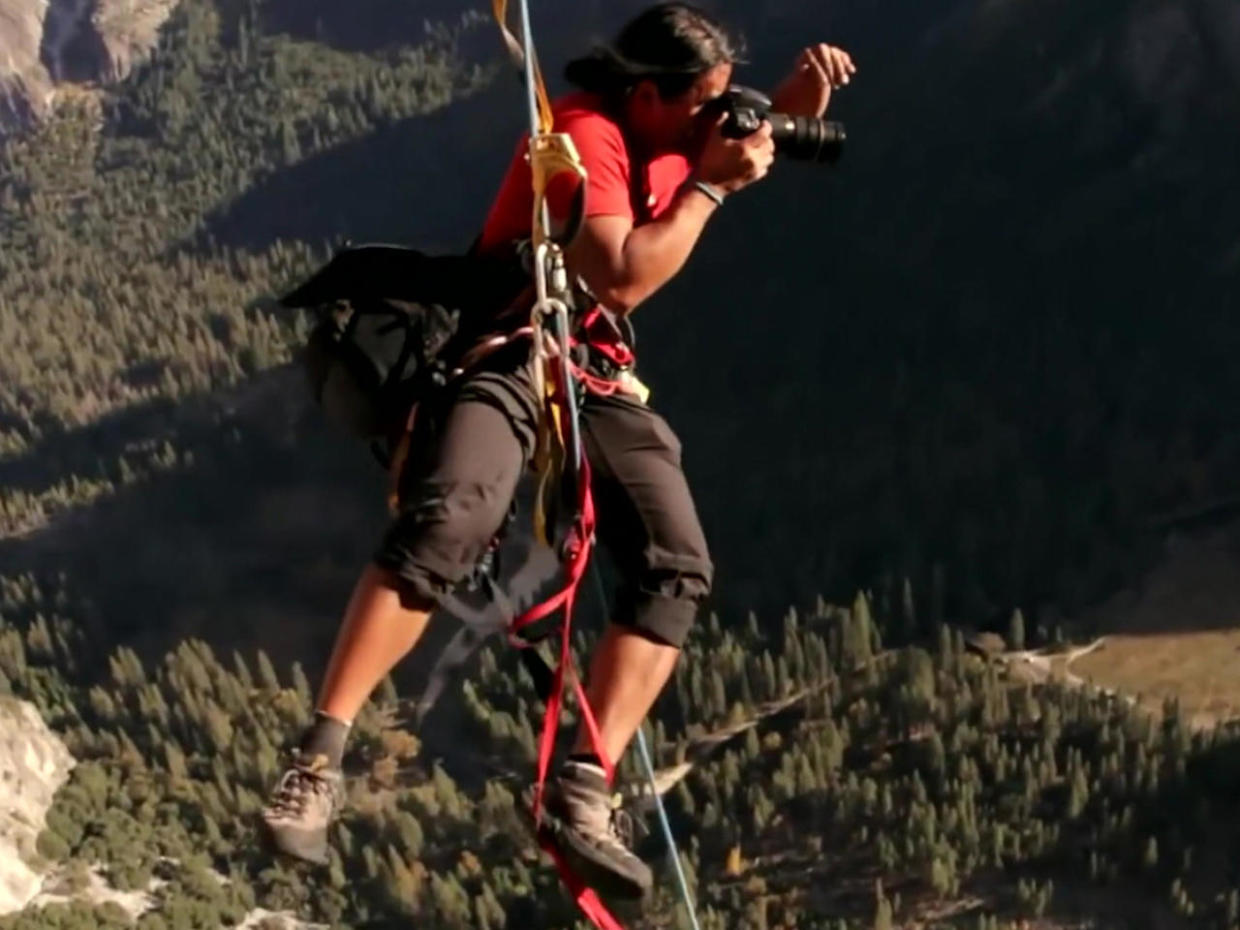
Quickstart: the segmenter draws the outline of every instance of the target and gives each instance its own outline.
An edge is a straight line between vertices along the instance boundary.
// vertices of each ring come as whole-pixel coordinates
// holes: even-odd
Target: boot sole
[[[313,837],[284,829],[274,828],[265,821],[260,818],[259,833],[265,847],[268,851],[315,865],[327,865],[329,861],[328,848],[326,833]]]
[[[599,859],[596,851],[587,844],[581,842],[574,831],[566,828],[556,815],[544,810],[541,827],[536,827],[529,809],[523,819],[532,836],[537,840],[545,840],[551,843],[564,857],[568,865],[582,880],[585,884],[603,896],[632,901],[640,901],[648,895],[653,886],[653,875],[649,873],[649,880],[644,884],[636,879],[618,872]]]

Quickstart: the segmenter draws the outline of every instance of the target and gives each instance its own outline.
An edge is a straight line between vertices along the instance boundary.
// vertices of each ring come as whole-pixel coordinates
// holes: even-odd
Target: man
[[[743,140],[726,139],[706,106],[728,88],[737,54],[727,32],[703,12],[684,3],[661,3],[628,22],[612,45],[571,63],[565,75],[581,89],[555,103],[556,131],[571,135],[588,172],[585,223],[566,253],[570,271],[583,282],[604,311],[582,336],[599,365],[627,357],[619,321],[680,271],[710,218],[730,196],[765,176],[775,156],[769,124]],[[341,761],[350,723],[378,684],[419,639],[439,599],[467,576],[497,533],[533,449],[537,416],[527,344],[514,344],[434,402],[402,480],[402,509],[352,596],[323,684],[314,722],[263,814],[270,838],[282,852],[320,862],[325,857],[327,829],[341,802]],[[620,758],[669,678],[714,571],[680,461],[680,443],[668,425],[636,396],[622,392],[607,396],[589,393],[581,406],[582,439],[592,471],[600,540],[610,548],[622,575],[617,605],[589,668],[587,694],[601,733],[602,749],[612,760]],[[614,826],[605,771],[582,731],[574,751],[548,783],[544,806],[559,845],[583,880],[605,893],[639,897],[652,887],[651,870],[626,847]],[[772,98],[778,112],[821,117],[834,89],[856,72],[849,55],[825,44],[806,48]],[[477,243],[480,252],[502,249],[530,235],[532,193],[524,143],[514,157]]]

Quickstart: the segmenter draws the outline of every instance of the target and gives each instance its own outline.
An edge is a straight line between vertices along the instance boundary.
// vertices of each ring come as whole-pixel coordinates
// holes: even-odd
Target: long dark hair
[[[700,75],[718,64],[739,62],[739,41],[704,11],[687,3],[665,2],[650,7],[625,25],[610,45],[599,46],[585,56],[571,61],[564,70],[566,79],[581,89],[613,98],[623,95],[629,88],[644,80],[653,81],[663,99],[671,99],[688,91]]]

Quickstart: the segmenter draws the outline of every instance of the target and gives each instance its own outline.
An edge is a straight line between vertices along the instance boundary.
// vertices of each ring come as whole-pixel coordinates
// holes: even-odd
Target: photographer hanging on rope
[[[734,194],[765,176],[777,153],[829,161],[838,153],[839,135],[822,118],[833,88],[847,83],[855,70],[848,54],[823,44],[807,48],[771,99],[731,86],[736,45],[721,26],[692,5],[667,2],[648,9],[623,27],[613,44],[570,63],[565,76],[580,89],[554,102],[555,130],[570,135],[588,174],[583,225],[566,252],[568,269],[590,297],[575,337],[587,348],[582,367],[607,390],[586,389],[580,407],[581,436],[590,468],[599,539],[608,547],[622,575],[610,622],[592,657],[586,691],[599,728],[599,751],[620,759],[670,676],[712,578],[710,555],[681,465],[680,443],[668,424],[645,403],[645,391],[632,375],[634,361],[628,315],[681,270],[711,216]],[[420,404],[412,445],[398,461],[399,510],[353,594],[323,683],[313,723],[262,813],[269,838],[281,853],[324,862],[328,828],[343,801],[341,762],[351,723],[375,688],[418,641],[432,612],[484,557],[504,522],[519,480],[536,452],[539,407],[529,343],[512,340]],[[584,881],[606,893],[640,898],[652,885],[651,871],[629,848],[615,826],[607,769],[584,728],[569,756],[548,783],[543,805],[559,846]],[[530,169],[524,143],[517,150],[471,255],[499,255],[529,237],[533,206]],[[552,212],[563,222],[569,203],[551,192]]]

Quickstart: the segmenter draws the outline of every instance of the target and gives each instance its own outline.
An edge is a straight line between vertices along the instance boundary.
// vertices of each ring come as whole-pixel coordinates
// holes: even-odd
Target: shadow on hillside
[[[424,24],[453,23],[466,14],[479,15],[486,21],[474,27],[471,43],[477,44],[480,39],[489,53],[497,53],[501,47],[499,34],[492,20],[491,4],[482,0],[433,0],[411,3],[400,0],[357,0],[344,4],[331,0],[300,0],[293,4],[267,4],[263,11],[263,27],[266,32],[282,32],[301,40],[323,42],[334,48],[349,51],[376,52],[413,41],[423,33]],[[601,23],[608,25],[645,6],[643,0],[580,0],[570,6],[557,8],[550,16],[547,9],[535,8],[532,12],[537,40],[545,59],[556,60],[546,54],[567,36],[578,36],[595,28]],[[509,5],[510,22],[516,27],[518,19],[516,3]]]
[[[153,449],[166,440],[174,446],[182,435],[209,430],[233,416],[253,416],[257,410],[266,410],[267,427],[287,439],[303,417],[301,374],[289,365],[236,385],[178,399],[162,397],[110,411],[87,424],[70,430],[51,430],[23,453],[0,459],[0,486],[33,492],[73,477],[96,477],[103,463],[112,463],[124,455]]]
[[[347,4],[326,0],[300,0],[290,4],[265,4],[261,11],[262,26],[265,33],[284,33],[301,40],[319,42],[344,51],[372,52],[410,42],[410,38],[421,35],[425,23],[452,22],[468,11],[483,9],[476,3],[463,4],[456,0],[424,0],[416,4],[391,0],[352,0]]]
[[[260,251],[279,239],[334,243],[341,240],[405,242],[415,237],[421,248],[464,251],[481,228],[488,207],[523,128],[522,95],[514,80],[502,80],[477,94],[427,115],[411,118],[376,130],[364,138],[324,151],[265,179],[206,219],[205,230],[218,244]]]
[[[0,541],[0,562],[6,575],[64,576],[61,586],[72,606],[60,612],[83,624],[101,657],[120,644],[134,648],[149,666],[187,637],[205,640],[222,660],[266,650],[283,675],[296,660],[316,682],[325,664],[352,587],[387,525],[386,477],[363,445],[326,427],[317,409],[304,402],[296,370],[281,369],[253,380],[230,407],[219,403],[215,418],[179,423],[177,446],[193,452],[194,464],[142,480],[54,519],[47,527],[22,537]],[[54,440],[55,455],[77,462],[91,450],[108,459],[163,418],[160,410],[137,408],[87,430]],[[446,617],[433,624],[427,645],[399,670],[396,683],[409,696],[420,693],[426,671],[458,624]],[[501,551],[501,573],[510,572],[523,554],[522,537],[515,532]],[[43,447],[13,467],[33,471],[52,454]],[[108,665],[101,661],[92,666],[105,677]],[[527,592],[518,606],[527,606],[536,592]]]
[[[177,449],[193,451],[194,464],[141,480],[95,502],[54,518],[46,528],[0,543],[0,560],[7,573],[65,574],[71,598],[89,603],[87,624],[105,646],[128,644],[152,661],[185,637],[201,637],[221,654],[265,648],[278,660],[312,659],[328,645],[357,567],[365,556],[364,542],[381,527],[381,477],[362,449],[341,442],[314,419],[292,380],[295,371],[275,371],[246,386],[253,396],[230,409],[218,403],[213,416],[172,418],[162,407],[138,407],[110,416],[106,421],[49,441],[9,469],[49,481],[48,470],[71,476],[74,465],[95,455],[110,462],[134,441],[163,440],[171,432]]]

